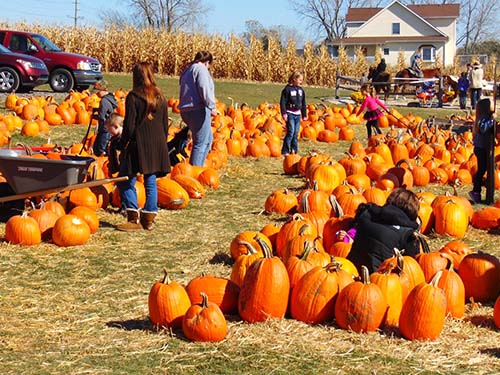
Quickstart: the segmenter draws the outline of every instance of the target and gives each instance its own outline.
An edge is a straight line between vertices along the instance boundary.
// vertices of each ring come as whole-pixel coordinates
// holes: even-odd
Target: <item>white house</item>
[[[349,8],[346,15],[347,37],[333,41],[329,44],[335,49],[343,45],[350,57],[354,55],[355,47],[361,47],[369,60],[374,58],[376,49],[379,48],[388,65],[397,65],[400,51],[404,53],[405,59],[409,65],[412,56],[418,51],[422,55],[423,65],[432,64],[438,55],[444,66],[452,65],[456,51],[456,26],[461,4],[449,4],[405,5],[396,0],[384,8]]]

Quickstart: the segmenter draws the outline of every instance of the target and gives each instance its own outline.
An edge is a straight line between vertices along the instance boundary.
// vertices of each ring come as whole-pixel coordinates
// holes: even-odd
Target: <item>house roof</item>
[[[411,10],[424,19],[435,18],[458,18],[460,13],[460,4],[443,4],[439,5],[433,4],[428,4],[424,5],[406,5],[407,8]],[[349,8],[346,17],[346,22],[364,22],[368,20],[385,8]]]
[[[446,36],[437,35],[435,36],[388,36],[366,37],[352,37],[333,40],[330,44],[333,45],[373,45],[384,44],[392,42],[409,42],[413,41],[424,42],[431,42],[442,41],[446,42],[449,38]]]

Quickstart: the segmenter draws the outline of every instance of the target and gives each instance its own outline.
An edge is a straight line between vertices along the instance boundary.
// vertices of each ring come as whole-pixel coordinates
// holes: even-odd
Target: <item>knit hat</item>
[[[95,83],[93,89],[94,92],[99,91],[108,91],[109,87],[109,86],[108,82],[103,79],[101,79],[101,80]]]

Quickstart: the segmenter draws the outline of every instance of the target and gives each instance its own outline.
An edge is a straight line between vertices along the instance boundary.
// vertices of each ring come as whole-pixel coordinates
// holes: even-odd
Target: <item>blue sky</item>
[[[307,39],[311,37],[306,33],[307,26],[289,6],[287,0],[238,0],[234,1],[224,0],[204,0],[211,9],[205,20],[207,32],[215,32],[225,35],[231,33],[239,34],[245,30],[245,20],[257,20],[265,27],[284,25],[295,28]],[[20,3],[6,0],[2,0],[0,16],[0,21],[17,22],[15,21],[37,22],[41,24],[65,24],[70,25],[74,24],[75,8],[75,0],[24,0]],[[120,9],[126,1],[123,0],[78,0],[78,24],[91,24],[98,25],[100,21],[99,14],[102,10],[112,8]],[[22,5],[22,11],[18,8]]]

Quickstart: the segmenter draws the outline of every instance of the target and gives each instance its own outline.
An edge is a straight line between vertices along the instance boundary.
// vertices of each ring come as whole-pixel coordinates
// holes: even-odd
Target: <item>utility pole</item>
[[[74,26],[75,30],[77,28],[78,12],[78,0],[74,0],[74,6],[75,4],[74,11]]]

